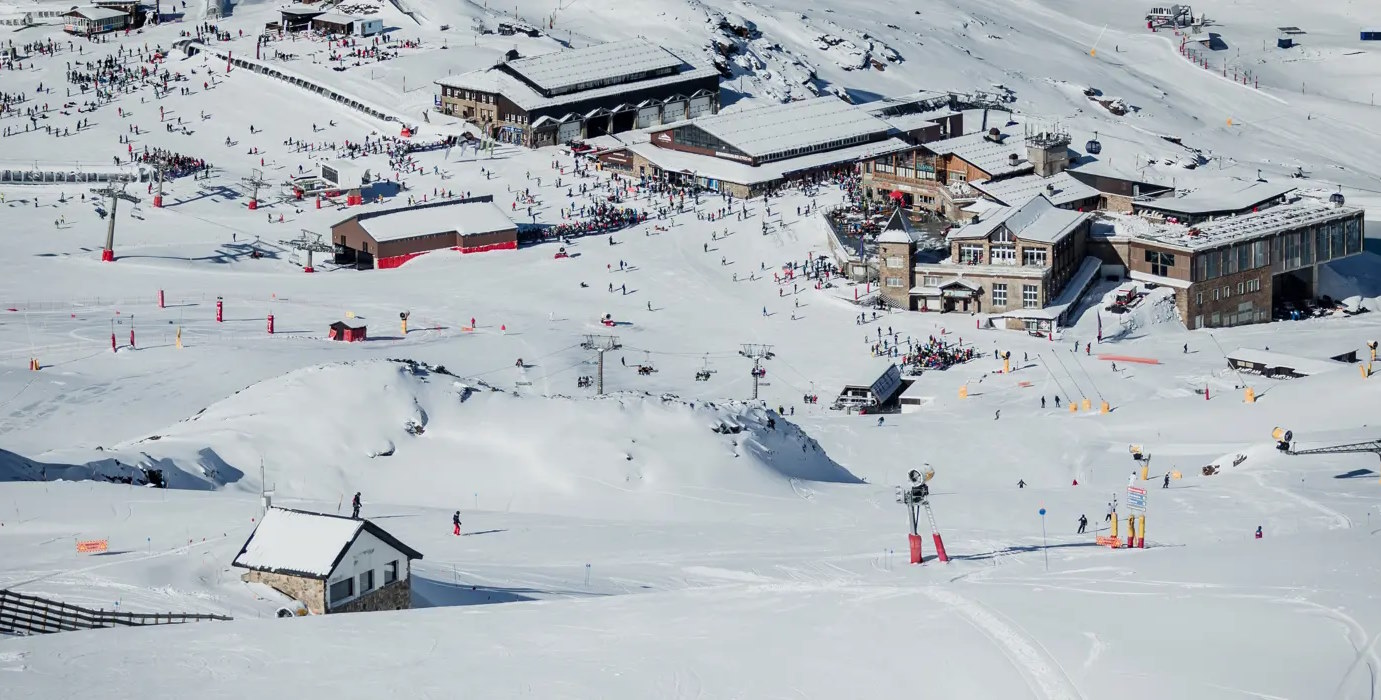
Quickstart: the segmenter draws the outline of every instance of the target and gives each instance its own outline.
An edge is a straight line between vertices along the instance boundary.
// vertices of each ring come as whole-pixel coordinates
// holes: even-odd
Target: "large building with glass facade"
[[[1273,309],[1287,302],[1308,300],[1318,296],[1318,265],[1362,252],[1364,240],[1364,210],[1335,202],[1301,199],[1251,213],[1192,225],[1157,223],[1140,216],[1106,214],[1093,228],[1088,250],[1108,264],[1123,266],[1130,279],[1176,288],[1176,303],[1187,329],[1222,327],[1270,321]]]

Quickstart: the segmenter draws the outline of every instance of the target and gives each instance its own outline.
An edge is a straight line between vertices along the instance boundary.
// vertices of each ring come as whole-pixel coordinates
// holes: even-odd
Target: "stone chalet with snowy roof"
[[[404,544],[371,521],[283,508],[269,508],[233,562],[233,566],[250,570],[241,579],[267,585],[300,602],[313,614],[404,609],[411,607],[410,560],[422,558],[422,554]]]
[[[1092,214],[1057,207],[1043,196],[1035,196],[1017,206],[995,207],[969,224],[952,230],[946,235],[950,256],[938,262],[918,262],[915,258],[914,234],[906,230],[905,218],[897,214],[878,238],[881,298],[888,304],[901,309],[946,312],[980,312],[993,314],[993,320],[1013,329],[1049,330],[1052,324],[1065,321],[1064,315],[1096,278],[1101,262],[1096,258],[1086,256],[1085,250]]]

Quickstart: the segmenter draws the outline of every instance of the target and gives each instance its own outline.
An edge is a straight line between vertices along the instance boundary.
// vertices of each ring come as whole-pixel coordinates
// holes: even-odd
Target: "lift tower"
[[[124,192],[128,181],[121,181],[118,186],[115,182],[102,188],[93,188],[89,190],[94,194],[109,199],[106,240],[102,252],[102,261],[109,262],[114,261],[113,246],[118,201],[123,200],[136,204],[140,201],[138,197]]]

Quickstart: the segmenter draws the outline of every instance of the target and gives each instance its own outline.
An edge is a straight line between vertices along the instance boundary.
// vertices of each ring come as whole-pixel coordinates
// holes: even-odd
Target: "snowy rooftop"
[[[1043,178],[1034,174],[996,181],[973,182],[968,184],[975,189],[1005,205],[1016,206],[1038,195],[1042,195],[1053,204],[1058,206],[1098,196],[1097,190],[1077,180],[1066,172],[1047,178]]]
[[[952,240],[977,239],[987,237],[1000,226],[1005,226],[1013,236],[1022,240],[1054,244],[1075,230],[1090,214],[1057,208],[1043,196],[1037,196],[1016,207],[1007,207],[994,211],[986,219],[951,231],[947,237]]]
[[[788,174],[839,163],[846,163],[904,150],[914,147],[900,139],[890,138],[884,141],[868,143],[771,162],[756,166],[705,155],[657,147],[646,141],[630,143],[629,148],[664,170],[673,172],[694,173],[701,177],[746,185],[769,182],[783,178]]]
[[[1288,368],[1301,375],[1311,375],[1346,368],[1346,364],[1331,360],[1321,360],[1282,353],[1248,348],[1238,348],[1227,355],[1228,360],[1255,365],[1261,365],[1271,369],[1280,368]]]
[[[915,113],[899,115],[876,115],[897,130],[907,132],[932,127],[938,123],[931,119],[934,113]]]
[[[718,76],[718,71],[711,66],[704,66],[682,61],[680,71],[671,75],[547,97],[516,77],[495,67],[437,79],[436,84],[448,87],[500,94],[521,108],[528,111],[563,105],[568,103],[622,94],[632,90],[658,87]]]
[[[785,152],[795,148],[807,148],[842,140],[888,132],[890,128],[887,123],[831,95],[808,100],[753,108],[701,118],[694,121],[695,126],[751,156],[762,157]]]
[[[284,14],[296,15],[300,15],[304,16],[309,15],[314,16],[323,14],[324,10],[317,7],[305,5],[293,5],[280,8],[280,12]]]
[[[1301,202],[1269,208],[1259,212],[1221,219],[1194,227],[1150,221],[1140,215],[1104,214],[1105,220],[1112,222],[1114,234],[1138,237],[1185,249],[1207,249],[1270,235],[1356,215],[1361,209],[1348,206],[1336,207],[1330,204],[1314,202]]]
[[[1150,199],[1139,199],[1134,202],[1136,207],[1174,214],[1197,215],[1242,211],[1287,194],[1297,189],[1296,185],[1261,181],[1226,180],[1198,187],[1179,196]]]
[[[614,80],[638,75],[646,72],[679,67],[683,62],[665,49],[643,39],[635,39],[597,45],[584,48],[550,53],[511,61],[507,65],[543,89],[549,91],[565,90],[587,82]]]
[[[314,18],[314,21],[322,22],[339,25],[345,25],[359,20],[359,17],[333,12],[327,12]]]
[[[880,117],[888,113],[895,113],[917,108],[929,108],[933,110],[944,108],[947,113],[951,98],[950,93],[938,91],[921,90],[915,92],[885,97],[874,101],[861,104],[860,108]]]
[[[250,569],[318,577],[328,577],[340,556],[353,541],[366,521],[338,516],[275,508],[266,513],[234,560],[234,566]]]
[[[1034,168],[1026,156],[1026,149],[1023,140],[1011,134],[1003,134],[1003,139],[1000,143],[989,139],[987,132],[977,132],[929,143],[926,147],[935,153],[943,155],[955,155],[994,177],[1016,173]],[[1016,155],[1015,162],[1010,156]]]
[[[377,242],[393,241],[439,233],[454,232],[465,235],[503,231],[515,229],[514,223],[500,208],[491,202],[465,202],[431,207],[380,212],[368,218],[361,218],[358,223]]]
[[[97,21],[116,18],[128,14],[122,11],[110,8],[92,7],[79,7],[72,10],[70,14],[74,14],[79,15],[90,20]]]

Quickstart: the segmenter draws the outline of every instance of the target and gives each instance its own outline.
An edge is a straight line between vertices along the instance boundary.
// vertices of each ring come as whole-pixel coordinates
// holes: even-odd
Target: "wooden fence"
[[[210,620],[228,621],[231,617],[211,614],[183,613],[131,613],[91,609],[7,590],[0,590],[0,633],[28,635],[113,627],[131,627],[173,624]]]

